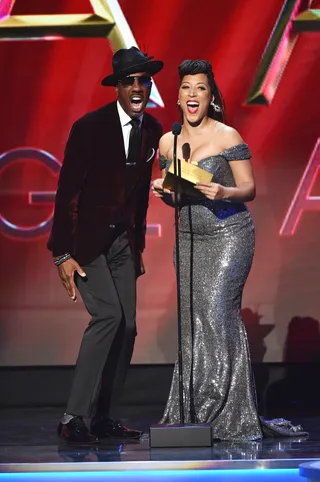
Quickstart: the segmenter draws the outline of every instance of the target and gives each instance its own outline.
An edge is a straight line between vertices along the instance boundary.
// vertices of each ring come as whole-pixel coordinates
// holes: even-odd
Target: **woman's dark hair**
[[[219,121],[224,123],[226,122],[225,109],[225,104],[221,93],[214,78],[214,76],[211,63],[209,61],[201,60],[185,60],[179,65],[178,70],[180,78],[180,86],[184,77],[187,75],[205,74],[207,77],[211,91],[211,93],[214,97],[214,104],[220,108],[220,111],[216,111],[210,103],[208,111],[208,116]]]

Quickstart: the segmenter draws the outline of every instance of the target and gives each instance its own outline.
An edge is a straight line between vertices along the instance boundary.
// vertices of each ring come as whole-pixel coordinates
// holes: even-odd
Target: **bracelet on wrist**
[[[55,266],[59,266],[63,263],[68,260],[72,257],[70,253],[65,253],[65,254],[54,258],[53,263],[54,261]]]

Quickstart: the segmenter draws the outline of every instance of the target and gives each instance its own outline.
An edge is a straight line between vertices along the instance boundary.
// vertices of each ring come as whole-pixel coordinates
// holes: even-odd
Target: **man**
[[[102,86],[116,86],[117,100],[93,112],[87,114],[74,123],[67,142],[57,190],[53,224],[48,246],[52,253],[62,282],[72,300],[76,301],[75,284],[92,319],[85,331],[80,348],[70,395],[65,413],[59,426],[58,433],[69,442],[94,443],[105,437],[139,438],[141,432],[125,428],[120,422],[114,421],[114,414],[132,355],[136,330],[136,277],[143,273],[141,254],[145,246],[146,221],[152,166],[162,132],[161,125],[150,115],[144,112],[150,94],[152,83],[151,77],[162,69],[163,63],[145,55],[135,47],[120,50],[113,55],[113,73],[102,80]],[[82,417],[91,418],[90,432]]]

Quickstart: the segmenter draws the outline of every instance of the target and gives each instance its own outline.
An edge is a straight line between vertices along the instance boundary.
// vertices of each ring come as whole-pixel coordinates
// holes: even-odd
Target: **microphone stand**
[[[175,224],[176,258],[177,301],[178,329],[178,375],[180,424],[159,424],[150,426],[150,448],[175,447],[210,447],[212,444],[212,431],[211,424],[193,424],[189,423],[185,424],[183,378],[182,336],[181,303],[181,284],[180,261],[179,218],[179,177],[181,180],[181,161],[177,157],[177,138],[181,131],[181,125],[175,122],[172,127],[172,132],[174,136],[173,155],[174,180],[173,184],[174,194]]]
[[[177,140],[178,134],[174,133],[174,146],[173,153],[174,175],[174,192],[175,228],[176,252],[176,271],[177,293],[177,307],[178,329],[178,369],[179,391],[179,400],[180,422],[181,424],[185,424],[183,392],[183,369],[182,346],[182,331],[181,308],[181,290],[180,267],[180,255],[179,232],[179,190],[178,177],[181,177],[181,160],[177,158]]]

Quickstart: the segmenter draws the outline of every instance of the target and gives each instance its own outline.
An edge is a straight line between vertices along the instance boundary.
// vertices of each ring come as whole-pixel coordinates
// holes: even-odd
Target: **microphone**
[[[174,122],[172,126],[172,132],[174,136],[176,136],[180,135],[182,127],[180,123],[176,122]]]
[[[173,150],[173,157],[174,175],[175,177],[174,190],[177,196],[178,192],[178,187],[176,179],[176,175],[177,176],[181,177],[181,163],[180,159],[177,159],[177,136],[180,135],[182,127],[180,123],[176,122],[175,121],[172,125],[172,134],[174,135]]]

